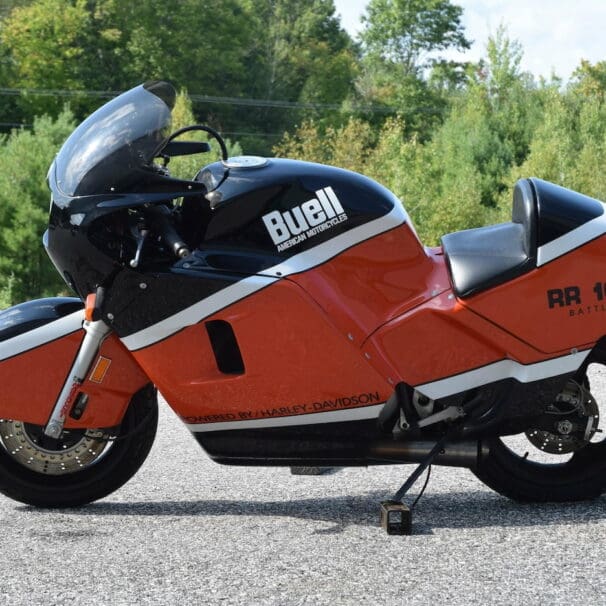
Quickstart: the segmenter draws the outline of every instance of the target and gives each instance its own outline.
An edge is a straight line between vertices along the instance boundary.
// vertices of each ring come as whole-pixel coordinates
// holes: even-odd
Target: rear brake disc
[[[587,388],[571,380],[567,384],[564,390],[557,396],[556,401],[545,413],[554,416],[554,432],[541,429],[531,429],[526,432],[527,439],[537,448],[551,454],[566,454],[574,452],[585,446],[591,439],[596,432],[599,421],[599,409],[596,401]]]

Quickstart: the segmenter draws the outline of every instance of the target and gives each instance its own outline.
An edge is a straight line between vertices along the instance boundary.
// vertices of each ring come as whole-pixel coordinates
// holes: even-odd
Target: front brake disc
[[[106,439],[91,436],[84,430],[64,430],[59,439],[55,440],[46,438],[43,433],[43,427],[7,419],[0,419],[0,442],[9,456],[22,465],[36,472],[51,475],[61,475],[80,471],[93,464],[104,455],[111,442]]]

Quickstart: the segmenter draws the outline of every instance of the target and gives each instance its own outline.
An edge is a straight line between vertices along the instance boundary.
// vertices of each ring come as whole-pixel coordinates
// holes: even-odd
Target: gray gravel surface
[[[580,504],[518,505],[482,486],[468,470],[434,468],[428,489],[415,512],[415,535],[407,537],[388,537],[378,525],[378,503],[392,495],[412,466],[344,470],[328,476],[291,476],[287,469],[223,467],[211,462],[168,408],[163,405],[158,438],[144,467],[126,486],[103,501],[80,509],[55,511],[35,510],[0,497],[2,529],[0,605],[109,604],[412,604],[606,604],[606,499]],[[594,379],[594,394],[606,396],[606,380]]]

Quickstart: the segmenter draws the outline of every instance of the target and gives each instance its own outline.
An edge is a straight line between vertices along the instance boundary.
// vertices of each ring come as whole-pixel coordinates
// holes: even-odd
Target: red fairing
[[[381,325],[451,287],[442,255],[424,249],[409,224],[405,224],[355,246],[345,251],[333,259],[309,271],[291,276],[292,280],[304,288],[325,311],[342,333],[354,335],[356,342],[360,343]]]
[[[332,411],[385,402],[392,388],[370,365],[359,349],[359,344],[349,339],[336,330],[324,313],[300,287],[288,280],[281,280],[206,320],[222,319],[230,323],[237,338],[246,371],[238,375],[223,374],[218,368],[204,322],[189,327],[170,338],[138,351],[133,354],[146,373],[154,379],[159,389],[169,403],[188,424],[256,419]]]
[[[43,425],[47,422],[53,406],[60,392],[84,336],[84,331],[80,330],[0,361],[0,382],[5,390],[2,407],[2,418],[14,418],[31,424]],[[78,390],[89,395],[89,402],[81,418],[76,420],[68,416],[65,427],[70,428],[85,428],[112,427],[119,424],[133,394],[149,381],[116,336],[111,334],[102,344],[99,355],[112,361],[100,383],[90,381],[88,376]]]

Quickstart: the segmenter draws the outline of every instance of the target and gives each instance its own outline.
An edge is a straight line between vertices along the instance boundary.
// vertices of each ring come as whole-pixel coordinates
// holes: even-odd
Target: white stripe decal
[[[524,365],[511,360],[502,360],[474,370],[440,380],[416,386],[415,389],[430,399],[436,399],[459,393],[472,388],[485,385],[508,378],[514,378],[522,383],[526,383],[560,375],[566,373],[576,371],[589,354],[589,350],[533,364]]]
[[[149,327],[122,339],[122,341],[128,349],[135,350],[148,346],[169,336],[179,331],[184,327],[195,324],[219,310],[261,289],[278,280],[276,277],[252,276],[231,285],[220,291]]]
[[[538,248],[537,253],[537,266],[539,267],[565,254],[606,233],[606,213],[599,216],[556,239]],[[606,205],[602,203],[602,204],[606,212]]]
[[[588,351],[581,352],[533,364],[523,365],[511,360],[504,360],[445,379],[417,386],[415,389],[431,399],[438,399],[507,378],[513,378],[522,383],[526,383],[556,376],[577,370],[590,352]],[[279,427],[374,419],[378,417],[384,404],[326,412],[261,419],[200,424],[185,424],[193,432],[202,432]]]
[[[16,336],[4,341],[0,342],[0,360],[4,360],[52,341],[77,331],[81,329],[84,318],[84,309],[73,313],[34,329]]]
[[[310,249],[296,255],[279,264],[265,270],[256,275],[244,279],[147,328],[141,330],[122,339],[126,347],[132,351],[146,347],[166,338],[187,326],[197,324],[205,318],[286,276],[306,271],[329,260],[349,248],[406,222],[408,217],[401,203],[395,199],[395,205],[391,212],[370,222],[352,229]]]
[[[306,271],[327,261],[353,246],[396,227],[408,221],[408,216],[401,204],[397,202],[394,208],[386,215],[341,234],[319,245],[291,257],[277,265],[261,271],[260,275],[279,275],[286,276]]]
[[[384,404],[325,412],[279,417],[241,421],[198,424],[185,424],[191,432],[204,432],[228,430],[247,429],[294,426],[314,424],[352,421],[372,419],[377,418]]]

